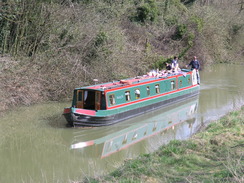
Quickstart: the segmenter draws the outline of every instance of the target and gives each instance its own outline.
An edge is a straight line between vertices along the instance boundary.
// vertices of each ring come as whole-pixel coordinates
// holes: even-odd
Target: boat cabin
[[[186,74],[187,72],[175,75],[169,75],[163,78],[162,77],[148,76],[142,76],[125,80],[116,81],[116,82],[105,83],[98,85],[89,86],[75,89],[73,97],[72,107],[91,110],[103,110],[112,109],[116,107],[123,107],[123,105],[131,103],[137,103],[155,98],[163,94],[169,93],[184,88],[192,86],[194,83],[195,78],[190,74]]]

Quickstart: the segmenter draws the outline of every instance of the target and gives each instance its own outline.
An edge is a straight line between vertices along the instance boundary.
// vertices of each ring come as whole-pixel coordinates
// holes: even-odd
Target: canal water
[[[160,109],[149,113],[111,126],[94,128],[70,128],[66,127],[66,122],[62,115],[61,115],[64,107],[70,106],[70,103],[61,103],[53,102],[27,107],[23,107],[13,111],[5,113],[0,120],[0,182],[3,183],[27,183],[45,183],[65,183],[75,181],[80,181],[86,177],[104,175],[114,170],[122,164],[126,160],[137,157],[141,154],[153,152],[161,146],[174,139],[184,140],[190,137],[195,133],[207,126],[212,120],[216,120],[230,111],[237,109],[244,104],[244,82],[243,77],[244,65],[231,65],[221,64],[205,68],[201,73],[201,88],[198,96]]]

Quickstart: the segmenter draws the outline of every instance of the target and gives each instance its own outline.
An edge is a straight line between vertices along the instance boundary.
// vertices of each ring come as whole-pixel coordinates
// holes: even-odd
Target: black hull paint
[[[154,104],[139,108],[128,111],[111,116],[107,117],[90,117],[83,115],[76,116],[75,114],[71,113],[64,114],[65,117],[68,122],[68,124],[72,126],[95,127],[112,125],[130,118],[132,118],[146,113],[169,105],[195,96],[199,94],[199,90],[196,91],[191,93],[190,93],[174,98],[159,102]]]

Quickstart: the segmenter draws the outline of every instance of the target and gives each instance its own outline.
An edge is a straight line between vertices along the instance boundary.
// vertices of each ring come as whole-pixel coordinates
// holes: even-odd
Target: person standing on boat
[[[194,56],[192,61],[187,65],[188,66],[186,67],[191,66],[192,71],[194,69],[196,69],[197,71],[201,68],[200,67],[199,61],[198,61],[196,56]]]
[[[199,73],[200,65],[199,61],[198,61],[196,56],[194,56],[193,59],[186,67],[191,66],[191,70],[195,70],[194,69],[196,70],[198,85],[200,82],[200,78]]]
[[[174,56],[174,58],[171,63],[172,70],[174,73],[178,73],[181,69],[179,68],[178,57],[176,56]]]
[[[174,56],[174,60],[173,58],[171,65],[173,70],[177,68],[178,66],[178,57],[176,56]]]

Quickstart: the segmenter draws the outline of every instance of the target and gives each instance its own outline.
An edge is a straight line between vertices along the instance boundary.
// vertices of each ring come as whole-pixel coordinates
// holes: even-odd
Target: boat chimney
[[[93,79],[95,86],[97,84],[98,80],[99,79]]]

